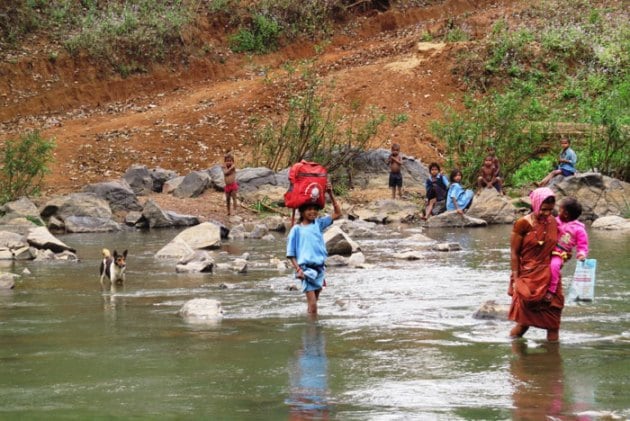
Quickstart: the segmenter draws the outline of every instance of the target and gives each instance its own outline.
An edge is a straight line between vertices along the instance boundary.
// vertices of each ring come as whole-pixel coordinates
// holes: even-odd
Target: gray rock
[[[172,193],[175,197],[182,198],[190,198],[199,196],[210,186],[211,182],[210,176],[206,172],[200,171],[193,171],[184,177],[181,183],[174,189]]]
[[[249,238],[254,239],[260,239],[262,238],[269,233],[269,231],[266,225],[262,224],[256,224],[256,225],[253,230],[249,233]]]
[[[326,246],[329,255],[337,255],[349,256],[354,253],[360,251],[359,245],[355,242],[337,225],[333,225],[324,232],[324,239]]]
[[[602,175],[598,173],[588,172],[590,173],[581,173],[574,176],[563,178],[551,188],[557,192],[557,201],[564,197],[568,196],[575,197],[581,204],[583,208],[583,212],[580,219],[584,221],[592,221],[603,216],[616,215],[622,215],[626,210],[628,206],[628,197],[630,197],[630,184],[625,182]]]
[[[177,176],[176,178],[170,179],[164,183],[162,189],[162,193],[168,194],[171,193],[177,189],[178,187],[183,181],[185,177],[183,176]]]
[[[152,181],[152,190],[159,193],[163,191],[163,187],[166,182],[179,176],[176,172],[158,167],[151,170],[150,174]]]
[[[223,191],[225,187],[224,175],[223,170],[221,165],[217,164],[206,170],[207,173],[210,177],[211,183],[214,188],[220,191]]]
[[[8,249],[15,249],[23,247],[28,246],[28,243],[25,236],[17,233],[5,231],[0,231],[0,247]]]
[[[54,253],[61,253],[65,251],[76,252],[74,248],[70,247],[53,236],[46,227],[35,227],[37,228],[32,228],[27,236],[27,240],[30,245],[38,249],[45,249],[50,250]]]
[[[83,188],[83,192],[91,193],[100,198],[108,202],[110,207],[113,212],[124,211],[140,211],[142,208],[138,200],[135,192],[126,181],[119,182],[117,181],[111,181],[107,182],[101,182],[88,185]]]
[[[171,211],[165,211],[166,214],[171,221],[173,226],[177,227],[186,226],[192,226],[197,225],[201,222],[199,217],[191,215],[187,215],[179,214],[175,212]]]
[[[86,216],[69,216],[64,221],[65,228],[66,232],[71,233],[105,232],[111,232],[120,230],[120,225],[114,221],[110,219]]]
[[[492,320],[507,320],[510,306],[496,303],[494,300],[488,300],[473,314],[473,318],[477,319]]]
[[[143,227],[149,224],[145,224],[145,221],[141,212],[135,211],[131,211],[126,214],[124,220],[125,224],[130,226]]]
[[[434,251],[445,252],[460,251],[461,247],[459,243],[450,243],[446,242],[448,243],[439,243],[432,245],[431,249]]]
[[[144,205],[142,212],[142,217],[147,221],[149,228],[158,228],[173,227],[173,222],[168,213],[162,210],[154,201],[150,199]]]
[[[214,260],[210,254],[204,250],[197,250],[183,258],[176,264],[176,272],[181,273],[212,273],[214,265]]]
[[[481,190],[474,198],[471,206],[467,213],[467,216],[484,220],[489,224],[510,224],[514,222],[516,218],[517,211],[510,199],[505,196],[498,193],[495,188]]]
[[[0,224],[10,223],[17,218],[24,218],[37,225],[43,226],[44,222],[40,216],[39,211],[33,202],[29,198],[23,197],[15,201],[8,202],[1,206],[0,207]]]
[[[20,276],[14,274],[8,273],[0,273],[0,291],[13,289],[15,286],[15,278],[19,277]]]
[[[247,168],[237,171],[236,178],[239,185],[239,189],[245,192],[255,190],[263,185],[274,185],[277,183],[275,174],[272,170],[262,167],[257,168]]]
[[[622,218],[624,217],[613,215],[609,215],[611,216],[606,216],[596,219],[591,226],[592,229],[597,230],[603,230],[623,232],[630,232],[630,219]]]
[[[138,165],[136,164],[127,169],[122,178],[127,182],[136,195],[149,195],[153,190],[153,184],[154,182],[151,173],[145,165]]]
[[[92,193],[74,193],[67,196],[62,196],[54,198],[47,202],[43,207],[40,213],[42,217],[46,220],[53,217],[65,222],[68,217],[87,217],[103,219],[112,219],[112,212],[108,202]]]
[[[175,239],[166,245],[156,253],[155,258],[160,259],[180,259],[192,254],[195,250],[182,240]]]
[[[212,324],[220,321],[224,314],[221,303],[217,300],[211,299],[196,298],[188,301],[180,308],[179,313],[187,322],[198,323],[210,323]]]
[[[448,211],[441,214],[429,218],[425,225],[425,226],[429,228],[452,227],[478,227],[487,226],[487,222],[478,218],[473,218],[465,214],[461,215],[454,211]]]

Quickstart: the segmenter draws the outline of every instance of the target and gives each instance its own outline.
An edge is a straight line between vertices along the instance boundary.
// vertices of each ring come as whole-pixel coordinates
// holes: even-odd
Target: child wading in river
[[[320,206],[316,204],[307,204],[299,208],[300,216],[298,224],[292,227],[287,239],[287,257],[296,271],[296,277],[302,280],[302,292],[306,294],[307,306],[307,313],[313,316],[317,314],[317,302],[325,281],[325,262],[328,255],[323,235],[323,231],[342,215],[340,207],[334,196],[331,184],[327,183],[326,188],[333,206],[333,214],[319,217]]]
[[[229,217],[232,213],[231,201],[233,204],[234,212],[235,214],[237,203],[237,199],[238,185],[236,181],[236,169],[234,163],[234,158],[230,153],[226,153],[224,157],[224,164],[222,168],[223,169],[225,186],[224,190],[225,194],[227,210],[227,214]]]
[[[547,294],[556,294],[561,274],[561,270],[564,264],[569,258],[574,247],[577,251],[576,260],[585,260],[587,256],[589,244],[587,235],[584,224],[577,220],[582,212],[582,207],[576,199],[571,197],[566,197],[559,202],[559,212],[556,218],[558,229],[558,241],[556,247],[552,252],[552,256],[550,264],[551,274],[551,280]],[[547,295],[547,298],[550,302],[551,296]]]

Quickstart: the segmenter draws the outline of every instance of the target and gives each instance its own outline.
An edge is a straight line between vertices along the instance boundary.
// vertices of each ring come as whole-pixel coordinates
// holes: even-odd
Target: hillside
[[[479,71],[473,66],[462,70],[462,57],[485,43],[489,35],[502,27],[497,22],[517,29],[534,23],[539,15],[527,13],[531,2],[506,0],[443,0],[426,2],[426,6],[391,7],[389,10],[358,10],[349,20],[336,23],[334,34],[320,42],[301,39],[266,55],[234,54],[228,46],[228,35],[218,22],[208,17],[199,21],[194,32],[181,34],[182,41],[191,43],[196,39],[212,47],[204,50],[206,53],[183,56],[183,51],[143,72],[122,76],[85,54],[70,55],[41,32],[31,34],[14,49],[4,49],[0,66],[0,142],[35,128],[56,141],[55,160],[45,181],[44,194],[74,191],[87,183],[118,178],[132,164],[161,167],[182,173],[207,168],[221,160],[226,151],[233,151],[240,167],[252,163],[252,119],[280,121],[286,112],[293,77],[290,70],[307,61],[322,82],[320,89],[330,103],[336,104],[340,110],[356,109],[360,117],[374,109],[387,116],[371,145],[388,147],[391,142],[401,143],[403,153],[417,157],[427,164],[432,161],[445,162],[446,142],[431,135],[431,122],[442,119],[445,105],[462,110],[465,94],[479,99],[484,90],[473,90],[475,79],[485,85],[489,61]],[[514,65],[515,49],[506,49],[491,77],[495,87],[513,76],[515,65],[529,94],[547,66],[545,53],[534,41]],[[561,99],[564,115],[577,115],[571,107],[579,100],[570,89]],[[601,9],[587,4],[591,13],[619,9],[621,2],[601,1]],[[560,67],[560,72],[579,72],[574,56],[566,55],[567,67]],[[567,80],[553,83],[577,84],[578,76],[561,76]],[[465,38],[448,37],[454,31],[465,33]],[[548,112],[539,107],[537,119]]]

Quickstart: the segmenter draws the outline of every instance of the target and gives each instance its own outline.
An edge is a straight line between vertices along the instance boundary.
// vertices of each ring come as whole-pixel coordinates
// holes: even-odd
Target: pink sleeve
[[[577,256],[582,255],[587,256],[589,249],[588,236],[584,228],[585,227],[581,227],[576,230],[575,234],[576,240],[576,246]]]

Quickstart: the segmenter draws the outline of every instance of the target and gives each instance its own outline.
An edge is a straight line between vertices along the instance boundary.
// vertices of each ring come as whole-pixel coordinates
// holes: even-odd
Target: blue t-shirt
[[[451,184],[447,193],[446,203],[446,207],[447,211],[450,211],[458,209],[465,209],[469,204],[472,200],[474,193],[472,190],[467,190],[462,187],[461,184],[455,182]],[[453,200],[453,196],[457,203],[457,209],[455,206]]]
[[[564,170],[571,173],[575,173],[575,167],[577,160],[577,156],[575,152],[569,147],[565,150],[560,153],[560,159],[567,160],[571,162],[563,162],[557,167],[561,170]]]
[[[306,225],[298,224],[292,227],[287,240],[287,248],[286,257],[296,257],[298,265],[317,266],[323,266],[328,255],[323,235],[323,231],[333,223],[332,217],[328,215],[326,216],[317,218],[313,223]]]

